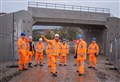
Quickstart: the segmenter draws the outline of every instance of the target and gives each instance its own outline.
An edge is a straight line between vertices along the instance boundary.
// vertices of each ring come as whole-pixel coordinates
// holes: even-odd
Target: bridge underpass
[[[1,57],[0,63],[2,67],[4,67],[4,63],[9,62],[15,61],[15,64],[17,64],[15,60],[15,57],[18,56],[16,44],[16,42],[20,36],[20,34],[23,30],[24,31],[27,33],[27,36],[32,35],[32,26],[37,25],[47,25],[67,27],[71,28],[72,27],[79,27],[82,31],[83,36],[84,34],[84,40],[88,42],[88,45],[91,41],[91,37],[97,37],[98,43],[100,46],[100,54],[107,55],[107,58],[112,58],[108,61],[112,62],[113,66],[105,65],[106,61],[107,63],[105,56],[100,55],[98,58],[98,67],[97,65],[98,70],[97,73],[96,71],[87,69],[87,60],[86,63],[86,76],[84,79],[86,78],[86,82],[91,79],[92,82],[94,80],[98,82],[110,81],[115,82],[119,82],[119,77],[120,77],[118,72],[114,70],[109,70],[109,68],[114,67],[116,67],[119,71],[120,67],[120,59],[119,48],[120,24],[120,20],[119,18],[111,17],[109,12],[106,13],[102,12],[98,12],[78,11],[73,10],[57,9],[53,9],[45,8],[33,7],[29,6],[27,11],[20,11],[0,16],[0,46],[3,48],[0,48],[0,59]],[[63,67],[58,68],[59,72],[64,71],[64,68],[66,72],[62,73],[64,72],[60,73],[60,77],[58,76],[59,77],[55,79],[50,76],[48,71],[46,71],[47,69],[46,63],[45,66],[43,68],[39,67],[34,69],[34,68],[19,75],[17,76],[19,77],[14,77],[12,81],[11,79],[11,82],[17,82],[21,81],[25,82],[29,81],[29,82],[34,80],[43,82],[43,80],[46,82],[47,79],[44,78],[42,81],[39,77],[34,78],[34,75],[38,75],[42,77],[42,76],[46,77],[48,74],[50,81],[62,82],[60,80],[61,78],[63,82],[66,81],[71,82],[69,81],[75,78],[71,78],[71,77],[73,73],[75,77],[76,75],[76,80],[79,82],[82,78],[77,77],[77,74],[75,73],[76,67],[72,67],[73,57],[71,52],[70,55],[68,58],[68,66],[66,69]],[[116,51],[114,52],[110,52],[111,45],[116,45],[115,42],[118,42],[118,46],[113,46],[113,47]],[[65,77],[67,73],[68,75],[70,71],[72,71],[70,76],[66,77],[63,79],[62,79],[64,75]],[[5,64],[5,66],[9,65],[13,65],[13,63],[8,63],[10,64]],[[94,77],[95,75],[95,78],[91,77],[90,78],[92,72]],[[7,68],[7,71],[12,70],[14,69],[10,68],[12,69]],[[29,76],[32,76],[30,77],[35,79],[31,80],[30,80]],[[41,75],[37,74],[37,73],[42,72],[42,74]],[[5,69],[6,68],[1,68],[1,70]],[[4,74],[8,74],[7,72],[2,75],[4,76]],[[22,79],[23,76],[26,76],[26,77]],[[27,75],[30,71],[30,74],[27,76]],[[17,70],[16,67],[14,70]],[[103,11],[105,10],[103,9],[102,9]],[[103,77],[104,75],[105,77],[105,78]],[[19,80],[19,81],[17,80],[18,78]],[[118,47],[117,49],[115,48]],[[61,76],[62,75],[63,73],[63,76]],[[98,76],[101,75],[103,76]],[[66,70],[67,68],[67,72]]]
[[[78,30],[81,30],[83,32],[79,33],[80,32],[76,31],[76,38],[78,34],[81,34],[85,37],[82,38],[88,43],[88,46],[91,42],[91,38],[94,37],[96,37],[98,42],[97,43],[99,44],[100,48],[100,54],[105,55],[106,53],[106,39],[107,41],[106,36],[106,31],[107,33],[106,28],[107,30],[106,26],[102,25],[94,25],[90,24],[92,25],[88,24],[89,25],[85,24],[80,24],[66,23],[57,23],[51,22],[53,23],[49,22],[45,23],[47,22],[41,22],[37,21],[32,25],[34,26],[35,25],[39,26],[39,24],[42,28],[42,24],[44,26],[60,26],[65,28],[66,27],[70,29],[71,27],[78,28]]]

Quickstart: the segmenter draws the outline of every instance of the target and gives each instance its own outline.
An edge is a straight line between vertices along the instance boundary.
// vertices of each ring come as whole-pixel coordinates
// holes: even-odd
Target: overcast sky
[[[86,6],[94,7],[109,8],[111,11],[111,15],[117,17],[119,17],[120,19],[120,0],[0,0],[0,12],[4,12],[8,13],[17,11],[22,10],[27,10],[28,5],[28,1],[35,1],[39,2],[37,1],[42,2],[52,3],[67,4],[71,5]]]

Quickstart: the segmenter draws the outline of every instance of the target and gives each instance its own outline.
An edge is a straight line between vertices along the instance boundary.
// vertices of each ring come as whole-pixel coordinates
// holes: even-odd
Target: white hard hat
[[[29,39],[32,39],[32,36],[29,36]]]
[[[42,41],[42,38],[40,38],[39,41]]]
[[[54,35],[59,37],[59,34],[56,34]]]

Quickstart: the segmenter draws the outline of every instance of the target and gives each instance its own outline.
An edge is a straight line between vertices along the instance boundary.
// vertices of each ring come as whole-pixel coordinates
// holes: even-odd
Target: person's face
[[[93,40],[92,43],[93,43],[97,42]]]
[[[79,38],[79,41],[82,41],[82,38]]]
[[[32,42],[32,39],[29,39],[29,42]]]
[[[55,40],[58,41],[59,41],[59,37],[57,36],[55,36]]]
[[[39,43],[42,43],[42,41],[39,41]]]
[[[26,37],[22,35],[21,38],[24,39]]]
[[[67,41],[63,41],[63,44],[67,43],[65,42]]]

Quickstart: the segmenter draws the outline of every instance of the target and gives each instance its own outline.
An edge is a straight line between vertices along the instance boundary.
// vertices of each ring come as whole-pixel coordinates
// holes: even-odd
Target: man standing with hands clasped
[[[92,42],[89,46],[88,48],[89,62],[89,67],[87,68],[94,68],[95,70],[96,64],[96,59],[99,53],[99,47],[97,43],[96,42],[96,38],[92,38]]]

